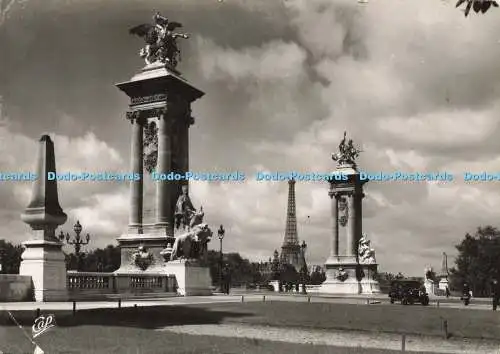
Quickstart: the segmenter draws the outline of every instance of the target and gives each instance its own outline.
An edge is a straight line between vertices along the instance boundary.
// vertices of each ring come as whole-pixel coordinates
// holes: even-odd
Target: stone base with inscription
[[[20,275],[27,276],[31,276],[33,283],[35,301],[41,302],[62,301],[66,301],[68,297],[67,290],[66,267],[64,254],[62,251],[62,243],[57,241],[37,240],[22,242],[25,249],[22,255],[22,260],[20,266]]]
[[[166,263],[164,267],[164,272],[170,275],[174,275],[177,282],[177,293],[184,296],[193,296],[212,295],[212,282],[209,268],[201,265],[197,260],[175,260]]]
[[[114,272],[116,274],[132,274],[136,273],[143,274],[164,274],[164,259],[161,253],[165,248],[168,243],[173,243],[174,239],[166,236],[160,232],[149,232],[139,234],[129,233],[123,235],[117,239],[119,243],[121,254],[121,264],[119,269]],[[145,256],[149,255],[150,259],[145,258],[142,269],[134,261],[134,254],[136,254],[141,246],[145,248]]]
[[[376,264],[360,264],[362,270],[363,276],[360,282],[361,290],[360,294],[380,294],[381,292],[379,282],[374,278],[377,273],[377,269],[378,265]]]
[[[325,264],[326,272],[326,280],[319,287],[316,291],[321,294],[353,295],[366,294],[373,294],[380,293],[380,288],[378,283],[374,278],[377,268],[377,264],[358,264],[355,257],[338,256],[336,257],[330,257]],[[362,276],[358,276],[361,269]]]

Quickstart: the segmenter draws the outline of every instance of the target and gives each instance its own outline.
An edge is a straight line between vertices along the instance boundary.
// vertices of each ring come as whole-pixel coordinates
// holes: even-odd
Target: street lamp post
[[[77,266],[77,270],[80,271],[82,264],[82,258],[81,247],[88,244],[91,236],[87,233],[85,240],[80,236],[83,228],[82,227],[78,220],[73,228],[76,235],[71,241],[69,233],[64,234],[62,230],[59,237],[62,242],[65,238],[68,245],[73,245],[75,250],[75,254],[77,258],[78,265]]]
[[[306,294],[306,283],[305,285],[307,278],[307,266],[305,254],[306,254],[307,245],[303,239],[303,241],[301,245],[301,251],[303,259],[303,265],[301,271],[302,289],[302,293],[305,294]]]
[[[1,245],[0,247],[0,274],[3,274],[5,272],[4,267],[4,262],[5,250]]]
[[[220,227],[218,231],[218,237],[220,241],[220,258],[219,263],[220,267],[219,276],[219,284],[221,292],[224,290],[223,287],[222,270],[223,272],[223,256],[222,245],[223,239],[225,235],[225,230],[222,224]]]

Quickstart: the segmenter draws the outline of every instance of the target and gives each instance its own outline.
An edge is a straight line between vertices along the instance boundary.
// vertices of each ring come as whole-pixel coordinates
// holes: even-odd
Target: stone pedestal
[[[377,264],[358,264],[356,257],[348,256],[331,256],[325,264],[326,272],[326,280],[320,286],[317,291],[324,294],[350,295],[363,294],[371,294],[380,293],[380,287],[374,277],[377,271]]]
[[[66,282],[67,284],[65,257],[61,249],[63,244],[57,241],[36,240],[23,243],[25,250],[22,255],[22,261],[20,265],[20,275],[27,275],[31,276],[34,288],[34,293],[35,301],[43,302],[52,301],[66,301],[67,297]]]
[[[201,265],[197,261],[183,260],[176,260],[165,263],[164,272],[170,275],[174,275],[176,279],[178,288],[177,291],[180,295],[187,296],[195,296],[212,295],[211,285],[212,283],[209,268]]]
[[[377,273],[377,269],[378,265],[376,264],[362,264],[360,265],[363,275],[362,279],[360,281],[360,287],[361,289],[360,294],[377,294],[381,293],[380,286],[378,282],[375,278]]]
[[[271,280],[269,283],[269,285],[273,287],[273,291],[278,292],[280,291],[279,285],[279,281],[277,280]]]
[[[435,285],[433,280],[429,279],[425,279],[424,284],[426,291],[429,296],[431,296],[435,295]]]
[[[446,290],[447,287],[449,290],[449,282],[447,278],[445,277],[443,277],[439,282],[439,289],[442,290]]]
[[[121,264],[119,269],[114,272],[116,274],[132,274],[136,273],[140,274],[147,273],[164,274],[165,272],[164,266],[165,264],[163,255],[161,253],[169,242],[173,243],[175,239],[159,234],[150,233],[144,234],[132,234],[128,233],[123,235],[117,239],[120,245],[121,255]],[[144,247],[147,253],[151,254],[152,258],[152,261],[147,268],[143,269],[139,268],[134,262],[133,256],[138,250],[140,246]]]

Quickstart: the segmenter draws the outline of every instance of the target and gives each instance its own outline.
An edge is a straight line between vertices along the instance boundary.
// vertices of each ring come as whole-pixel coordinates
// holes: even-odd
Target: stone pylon
[[[143,272],[156,273],[162,271],[164,260],[161,253],[166,246],[174,243],[174,216],[175,204],[182,191],[182,186],[188,186],[187,181],[171,180],[160,178],[153,181],[156,185],[155,208],[156,215],[154,224],[143,224],[144,179],[152,177],[144,170],[144,138],[145,130],[155,126],[158,144],[155,173],[162,177],[172,172],[182,174],[189,172],[189,127],[194,124],[194,119],[191,115],[191,104],[205,94],[193,86],[182,77],[180,73],[164,64],[158,63],[148,65],[128,81],[115,85],[130,98],[129,110],[125,115],[132,129],[131,150],[131,172],[139,174],[142,178],[130,182],[130,194],[129,223],[127,232],[118,238],[121,250],[121,266],[117,273]],[[142,244],[153,257],[153,263],[145,270],[140,270],[131,263],[132,256]]]
[[[22,261],[20,267],[20,275],[31,276],[33,281],[35,301],[61,301],[67,299],[66,282],[66,267],[64,254],[61,249],[63,245],[56,237],[56,228],[65,223],[68,218],[59,204],[56,180],[48,180],[48,172],[56,172],[54,148],[54,144],[48,135],[43,135],[39,141],[39,147],[36,165],[37,178],[33,184],[32,196],[29,204],[20,218],[31,227],[32,239],[23,243],[25,250],[22,255]]]
[[[338,163],[332,174],[333,178],[329,182],[330,186],[328,194],[331,199],[332,224],[331,245],[330,255],[325,264],[327,280],[319,288],[319,293],[338,294],[366,294],[379,293],[380,289],[375,277],[378,268],[373,255],[373,261],[368,263],[359,258],[359,245],[363,235],[362,224],[363,215],[362,210],[362,201],[364,197],[364,186],[367,180],[362,178],[354,158],[360,153],[352,146],[352,139],[348,144],[345,140],[346,135],[339,148],[340,152],[332,158]],[[341,251],[339,245],[341,236],[345,241],[345,250]]]

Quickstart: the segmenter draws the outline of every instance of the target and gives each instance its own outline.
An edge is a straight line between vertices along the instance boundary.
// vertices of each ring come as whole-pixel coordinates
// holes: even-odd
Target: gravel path
[[[225,324],[213,325],[193,325],[171,326],[157,330],[175,333],[194,335],[205,335],[222,337],[243,338],[293,343],[303,343],[341,347],[398,350],[402,350],[402,336],[394,334],[372,333],[349,331],[328,331],[255,326]],[[454,354],[462,353],[473,354],[500,354],[500,344],[492,341],[450,339],[446,340],[434,337],[406,336],[405,350],[409,352],[447,353]]]

